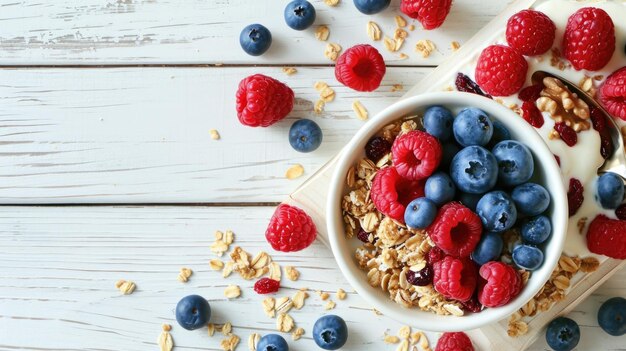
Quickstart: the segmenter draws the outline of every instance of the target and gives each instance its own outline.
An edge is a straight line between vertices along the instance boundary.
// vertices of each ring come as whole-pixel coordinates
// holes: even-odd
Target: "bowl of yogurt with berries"
[[[520,308],[536,294],[549,278],[561,255],[567,231],[568,201],[557,161],[538,133],[514,112],[492,100],[476,95],[457,92],[440,92],[406,98],[389,107],[368,122],[353,138],[341,153],[331,180],[326,214],[330,245],[339,267],[355,290],[382,313],[409,325],[430,331],[457,331],[473,329],[504,319]]]

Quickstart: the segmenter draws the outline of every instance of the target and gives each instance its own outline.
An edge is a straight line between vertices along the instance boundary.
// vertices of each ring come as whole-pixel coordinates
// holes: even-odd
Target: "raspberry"
[[[465,333],[461,332],[445,332],[439,339],[436,346],[435,351],[474,351],[470,338]]]
[[[445,253],[439,248],[435,246],[431,248],[431,249],[428,253],[427,262],[432,265],[433,264],[441,260],[445,257]]]
[[[475,290],[477,283],[477,273],[475,263],[468,258],[455,258],[451,256],[447,256],[442,260],[434,263],[433,268],[434,272],[433,285],[436,291],[440,293],[447,298],[462,301],[466,301],[471,298]]]
[[[613,153],[614,149],[610,132],[606,127],[606,120],[604,115],[601,110],[597,108],[592,105],[589,105],[590,112],[590,116],[592,121],[593,128],[598,131],[601,141],[600,152],[603,158],[606,159]]]
[[[316,227],[309,215],[299,208],[285,204],[280,204],[276,209],[267,228],[265,235],[268,242],[276,251],[288,252],[299,251],[309,246],[316,239]]]
[[[562,45],[565,57],[571,62],[573,67],[577,70],[586,69],[586,70],[595,71],[602,69],[610,60],[615,50],[615,33],[613,21],[609,15],[602,9],[590,7],[586,7],[580,9],[569,17],[563,38]]]
[[[524,88],[519,92],[518,97],[521,100],[525,102],[527,101],[531,102],[535,102],[540,96],[540,94],[544,87],[543,84],[536,84]]]
[[[615,213],[618,219],[626,221],[626,204],[621,204],[615,211]]]
[[[500,45],[491,45],[484,49],[478,59],[475,73],[476,81],[481,88],[489,94],[497,96],[508,96],[515,93],[521,89],[526,79],[528,69],[528,65],[524,57],[516,50],[506,46]]]
[[[266,277],[265,277],[255,282],[253,289],[259,294],[265,294],[274,293],[278,291],[280,287],[280,282]]]
[[[395,167],[387,167],[378,171],[373,179],[370,194],[373,203],[380,212],[399,222],[404,223],[404,214],[406,206],[414,199],[424,196],[424,181],[412,181],[402,178],[398,173]]]
[[[365,147],[365,151],[367,158],[375,162],[379,161],[382,157],[389,153],[391,149],[391,143],[382,137],[374,137],[368,141]]]
[[[481,237],[482,233],[482,223],[479,217],[469,209],[458,202],[452,202],[442,206],[439,210],[434,222],[427,229],[428,234],[438,247],[447,254],[457,257],[468,257],[474,249]]]
[[[577,133],[569,126],[563,122],[559,122],[554,125],[554,130],[557,131],[560,137],[566,144],[567,145],[571,147],[577,144]]]
[[[270,77],[260,74],[255,74],[244,79],[240,82],[236,95],[236,108],[238,118],[241,124],[254,127],[260,126],[265,127],[269,126],[283,119],[291,112],[294,102],[294,93],[288,86]]]
[[[556,26],[549,17],[539,11],[529,10],[522,10],[514,15],[508,20],[506,32],[506,38],[507,42],[512,48],[516,49],[522,54],[528,56],[540,55],[546,52],[551,48],[555,38]]]
[[[590,251],[597,254],[601,254],[616,259],[626,259],[626,221],[610,219],[603,215],[598,215],[591,223],[587,233],[587,245]]]
[[[576,214],[578,210],[581,206],[584,200],[584,188],[581,182],[577,179],[571,178],[569,182],[569,187],[567,195],[568,199],[569,215],[570,217]]]
[[[616,71],[607,77],[607,78],[599,90],[600,100],[602,104],[612,115],[622,119],[622,120],[626,120],[626,66]]]
[[[417,180],[424,179],[430,176],[438,167],[442,157],[442,150],[441,145],[437,138],[423,131],[415,130],[397,137],[392,146],[392,156],[393,162],[398,172],[402,177],[413,180]]]
[[[522,288],[522,279],[518,271],[503,262],[492,261],[480,266],[479,274],[482,279],[479,284],[478,297],[479,302],[484,306],[489,307],[499,307],[505,305],[519,294]]]
[[[459,72],[455,81],[455,84],[458,91],[471,93],[487,97],[491,99],[492,97],[489,95],[484,93],[477,84],[473,81],[465,74]]]
[[[346,50],[337,60],[335,67],[335,76],[338,81],[344,85],[355,90],[369,92],[378,88],[386,72],[386,67],[383,58],[377,49],[367,44],[363,44],[354,46]]]
[[[544,120],[543,116],[541,112],[537,107],[534,102],[528,101],[524,101],[521,108],[522,112],[522,117],[531,125],[536,128],[540,128],[544,125]]]
[[[412,18],[416,19],[421,22],[424,29],[431,30],[440,27],[444,22],[451,8],[452,0],[401,0],[400,10],[405,14]]]

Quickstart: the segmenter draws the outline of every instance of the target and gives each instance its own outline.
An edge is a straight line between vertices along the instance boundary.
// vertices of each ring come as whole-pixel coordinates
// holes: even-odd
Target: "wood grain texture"
[[[4,272],[0,285],[0,350],[155,350],[161,323],[172,323],[176,350],[219,350],[219,336],[208,337],[205,330],[186,332],[176,325],[173,312],[176,302],[186,294],[198,293],[210,300],[213,308],[213,321],[217,323],[229,321],[234,324],[234,332],[245,340],[252,331],[264,334],[275,331],[275,321],[265,316],[261,307],[261,297],[251,291],[252,282],[242,280],[234,275],[227,279],[209,269],[208,260],[216,257],[208,250],[215,230],[233,229],[236,243],[252,254],[265,249],[281,266],[294,265],[301,271],[301,279],[295,282],[283,279],[283,287],[278,296],[291,295],[299,287],[334,292],[339,288],[352,291],[337,269],[331,252],[318,242],[299,254],[274,253],[265,242],[262,234],[273,209],[268,207],[223,208],[207,207],[101,207],[0,207],[0,226],[4,228],[0,240],[0,271]],[[348,300],[340,301],[331,296],[338,306],[333,312],[346,318],[351,332],[346,350],[395,350],[396,346],[383,344],[382,338],[385,331],[395,334],[401,325],[383,316],[377,316],[357,294],[349,293]],[[621,271],[569,315],[581,324],[583,336],[579,350],[592,350],[602,342],[603,350],[619,350],[626,343],[626,336],[610,339],[597,327],[595,312],[603,300],[611,296],[626,296],[626,272]],[[304,340],[290,343],[292,350],[311,350],[315,348],[310,335],[315,320],[324,313],[324,304],[314,292],[302,310],[290,312],[297,324],[306,330]],[[123,297],[113,286],[117,279],[134,280],[137,285],[136,293]],[[235,301],[227,301],[223,296],[223,289],[229,284],[241,285],[243,296]],[[193,268],[194,273],[188,284],[182,284],[175,279],[182,266]],[[547,349],[542,340],[529,349],[535,351]],[[429,332],[429,338],[433,344],[438,335]],[[246,350],[245,342],[237,350]]]
[[[0,145],[0,203],[98,203],[205,202],[257,202],[280,201],[318,168],[335,155],[363,123],[356,118],[351,106],[355,99],[360,100],[372,116],[402,96],[403,91],[391,92],[391,86],[398,83],[410,88],[430,69],[420,68],[390,68],[379,90],[374,93],[360,93],[337,85],[332,67],[298,68],[298,73],[288,77],[278,67],[258,68],[119,68],[95,69],[0,69],[0,97],[0,125],[2,129]],[[235,92],[240,79],[255,73],[263,73],[280,79],[292,87],[297,98],[294,110],[287,119],[269,128],[244,127],[237,120],[235,110]],[[291,124],[298,118],[312,118],[324,130],[324,142],[320,149],[308,154],[297,153],[288,144],[288,131]],[[312,86],[319,80],[328,82],[336,91],[336,100],[327,104],[321,116],[313,113],[313,105],[320,95]],[[287,180],[284,172],[295,163],[304,165],[305,175],[299,179]],[[222,135],[220,140],[212,140],[208,131],[214,128]]]
[[[59,0],[52,1],[38,0],[1,0],[0,65],[95,64],[186,64],[209,63],[250,64],[331,64],[323,55],[325,44],[315,39],[313,29],[299,32],[287,28],[283,18],[283,10],[288,1],[266,0],[259,1],[241,0]],[[436,65],[451,52],[450,44],[453,40],[463,43],[506,6],[509,1],[485,0],[477,7],[472,0],[456,0],[446,23],[438,30],[426,31],[415,21],[417,29],[411,34],[402,51],[411,57],[407,60],[399,60],[396,55],[385,51],[381,41],[375,44],[390,62],[400,65]],[[350,0],[342,0],[339,6],[333,8],[324,4],[322,0],[312,1],[318,11],[315,25],[324,24],[329,25],[331,32],[330,40],[347,48],[358,43],[370,43],[365,30],[368,19],[379,23],[386,34],[392,37],[395,27],[394,16],[399,13],[399,0],[393,0],[391,7],[382,13],[370,17],[359,13]],[[258,58],[246,55],[239,46],[239,33],[246,25],[259,22],[267,26],[272,32],[274,41],[270,51]],[[430,58],[424,59],[414,51],[414,44],[421,39],[431,39],[439,48]]]

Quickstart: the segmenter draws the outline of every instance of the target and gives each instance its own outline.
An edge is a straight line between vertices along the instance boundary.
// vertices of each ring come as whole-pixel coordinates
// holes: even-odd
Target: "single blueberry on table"
[[[622,202],[624,198],[624,180],[619,176],[613,173],[604,173],[597,179],[597,193],[596,198],[602,207],[606,209],[616,209]]]
[[[507,140],[496,144],[492,150],[493,154],[497,160],[499,169],[498,175],[498,179],[502,185],[509,186],[515,186],[526,182],[532,177],[534,170],[534,160],[529,148],[517,141],[511,140]]]
[[[484,194],[474,194],[462,192],[458,194],[457,199],[465,206],[471,210],[475,212],[476,212],[476,208],[478,203]]]
[[[493,232],[503,232],[513,227],[517,220],[517,211],[512,199],[508,194],[502,191],[491,191],[493,192],[486,193],[479,201],[476,207],[476,212],[481,220],[485,230]]]
[[[297,30],[302,30],[306,29],[311,26],[314,22],[316,17],[316,12],[314,6],[309,2],[305,0],[294,0],[288,4],[285,8],[284,13],[284,17],[287,24],[290,28]]]
[[[493,133],[493,124],[491,120],[483,110],[471,107],[461,110],[454,120],[453,125],[453,131],[456,141],[463,146],[470,146],[474,145],[483,146],[487,144],[491,140]]]
[[[435,203],[429,199],[422,197],[423,198],[418,198],[410,202],[406,208],[404,216],[405,222],[408,227],[416,229],[422,229],[428,227],[435,219],[437,212],[437,207]]]
[[[626,334],[626,299],[622,297],[616,297],[609,299],[602,304],[598,312],[597,317],[599,325],[604,331],[613,336],[620,336]]]
[[[525,243],[537,245],[541,244],[547,240],[551,233],[552,229],[550,219],[546,216],[541,215],[536,217],[531,218],[525,221],[521,228],[521,233],[522,239]]]
[[[578,324],[571,319],[564,317],[558,317],[549,323],[546,332],[546,340],[549,346],[555,351],[570,351],[578,345],[580,338],[580,330]]]
[[[256,346],[256,351],[288,351],[289,349],[288,345],[286,341],[282,336],[275,334],[267,334],[260,339]]]
[[[448,170],[452,161],[454,157],[461,149],[453,142],[449,142],[442,145],[442,156],[441,161],[439,165],[439,169]]]
[[[493,154],[486,149],[480,146],[470,146],[463,149],[455,155],[451,163],[450,170],[450,175],[457,188],[463,192],[475,194],[486,193],[494,187],[497,181],[498,175],[498,170],[497,161]]]
[[[322,144],[323,134],[321,128],[314,121],[306,119],[295,121],[292,125],[289,132],[289,144],[297,151],[305,153],[311,152],[317,149]]]
[[[438,171],[429,177],[426,182],[424,190],[425,192],[425,197],[433,201],[436,205],[440,206],[454,199],[456,188],[450,177],[444,172]]]
[[[313,328],[313,338],[316,344],[321,348],[327,350],[336,350],[342,347],[346,343],[348,336],[348,329],[346,323],[341,317],[334,315],[325,315],[316,321]]]
[[[502,237],[500,233],[486,232],[482,236],[479,242],[474,250],[471,255],[472,260],[479,265],[482,265],[490,261],[496,260],[500,257],[504,245]]]
[[[248,54],[253,56],[257,56],[261,55],[267,51],[271,45],[272,41],[271,32],[264,26],[260,24],[252,24],[245,27],[240,34],[240,44],[243,50]]]
[[[538,215],[546,211],[550,204],[550,193],[542,186],[535,183],[527,183],[516,186],[512,191],[511,196],[519,212],[525,215],[532,216]]]
[[[452,134],[452,127],[454,118],[450,110],[438,105],[427,108],[423,117],[423,123],[425,131],[436,137],[442,142],[448,141]]]
[[[391,0],[354,0],[354,5],[361,13],[369,15],[375,14],[381,12],[389,6]]]
[[[512,258],[514,262],[518,267],[531,271],[533,271],[539,268],[543,262],[544,256],[542,251],[536,247],[528,245],[523,244],[515,246],[512,253]]]
[[[211,310],[208,301],[201,296],[197,295],[190,295],[181,299],[176,306],[176,319],[180,326],[188,330],[194,330],[206,326],[211,316]]]

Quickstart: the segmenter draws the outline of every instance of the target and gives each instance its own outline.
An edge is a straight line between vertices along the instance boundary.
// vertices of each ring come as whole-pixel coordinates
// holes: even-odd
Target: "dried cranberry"
[[[601,133],[600,134],[601,141],[600,152],[603,158],[605,159],[609,158],[612,154],[614,150],[613,144],[610,135],[608,135],[607,131],[605,131]]]
[[[434,274],[431,266],[427,265],[427,266],[420,270],[415,272],[409,270],[406,276],[408,281],[411,285],[424,286],[428,285],[432,283]]]
[[[385,139],[381,137],[374,137],[368,141],[365,147],[366,157],[375,162],[376,162],[391,151],[391,143]]]
[[[540,94],[543,89],[543,84],[536,84],[524,88],[519,92],[518,97],[521,100],[525,102],[533,102],[537,100],[540,96]]]
[[[592,123],[593,127],[596,131],[601,132],[605,130],[606,126],[606,120],[604,114],[598,109],[592,105],[589,106],[590,110],[590,116]]]
[[[280,282],[266,277],[257,281],[254,285],[254,291],[258,293],[259,294],[266,294],[273,293],[278,291],[280,287]]]
[[[485,94],[478,85],[473,81],[465,74],[459,72],[455,81],[455,84],[458,91],[465,92],[476,94],[487,97],[491,99],[492,98],[489,94]]]
[[[445,253],[440,248],[435,246],[436,247],[432,247],[428,254],[427,260],[429,264],[433,264],[441,260],[445,257]]]
[[[615,211],[615,213],[618,219],[622,220],[626,220],[626,204],[621,204]]]
[[[470,312],[477,313],[482,311],[483,307],[478,300],[476,296],[473,296],[472,298],[464,302],[461,302],[462,309],[467,312]]]
[[[369,243],[369,237],[370,233],[367,232],[361,228],[360,228],[357,234],[357,238],[361,241],[365,243]]]
[[[569,184],[569,189],[567,195],[568,199],[569,211],[569,217],[575,215],[581,206],[584,200],[584,188],[581,182],[575,178],[571,178]]]
[[[542,114],[535,104],[534,102],[526,101],[522,104],[522,117],[531,125],[536,128],[541,128],[544,123],[544,119]]]
[[[554,128],[558,133],[560,137],[567,145],[571,147],[577,144],[577,133],[570,127],[563,122],[560,122],[555,124]]]
[[[561,166],[561,160],[559,156],[558,155],[554,155],[555,158],[558,165]]]
[[[600,148],[600,152],[603,158],[606,159],[614,152],[614,148],[610,132],[606,127],[606,123],[607,123],[605,115],[597,108],[590,104],[590,115],[593,127],[599,134],[601,141]]]

